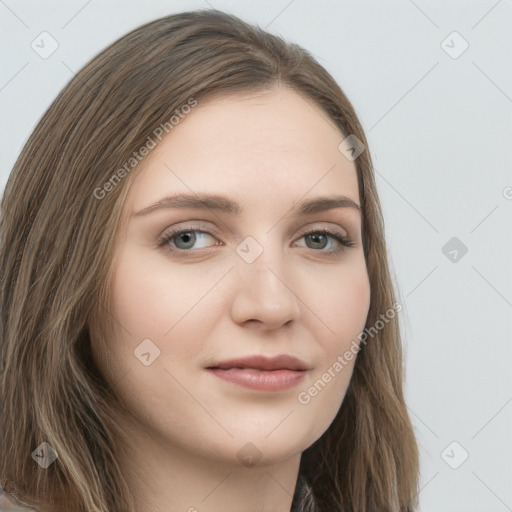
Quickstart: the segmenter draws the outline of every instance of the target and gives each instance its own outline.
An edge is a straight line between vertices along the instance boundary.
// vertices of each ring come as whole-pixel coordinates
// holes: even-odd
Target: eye
[[[300,238],[305,238],[307,243],[309,243],[313,245],[307,247],[316,250],[323,250],[328,253],[335,253],[341,251],[346,247],[352,247],[356,244],[340,233],[326,229],[316,229],[303,234]],[[336,247],[325,250],[327,242],[334,240],[334,241],[343,247]]]
[[[208,245],[208,238],[216,240],[214,236],[206,231],[198,229],[178,229],[165,234],[158,240],[157,246],[164,248],[174,253],[183,254],[187,252],[193,252],[193,249],[201,249],[223,244],[217,240],[214,244]],[[340,233],[326,229],[316,229],[303,234],[298,239],[306,239],[306,247],[315,251],[332,254],[340,252],[347,248],[352,247],[356,244]],[[195,245],[199,242],[203,242],[199,246]],[[331,247],[327,248],[330,242]]]
[[[165,234],[158,242],[158,246],[169,246],[170,244],[169,250],[179,250],[186,251],[193,248],[199,249],[207,247],[207,244],[199,247],[193,247],[196,242],[203,240],[209,237],[214,238],[213,236],[205,231],[192,229],[186,230],[179,230]]]

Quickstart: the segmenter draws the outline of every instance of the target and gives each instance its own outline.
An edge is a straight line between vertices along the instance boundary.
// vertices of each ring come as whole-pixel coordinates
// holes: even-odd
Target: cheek
[[[317,319],[316,339],[321,349],[321,356],[307,387],[301,389],[302,394],[298,398],[299,402],[318,417],[318,424],[325,430],[334,418],[342,402],[349,384],[356,359],[359,335],[364,328],[370,304],[370,285],[364,260],[362,264],[340,267],[337,272],[331,274],[327,285],[323,287],[323,292],[310,295],[315,300],[315,311],[322,312],[321,323]],[[318,430],[315,435],[321,435]],[[320,282],[319,275],[316,282]]]
[[[174,306],[171,294],[166,293],[170,284],[166,279],[165,273],[158,266],[146,264],[135,250],[126,249],[118,258],[112,282],[112,302],[113,312],[118,322],[135,338],[155,336],[170,328]],[[179,283],[173,283],[176,287]]]
[[[201,299],[215,283],[216,275],[201,273],[192,265],[173,265],[162,257],[144,257],[144,252],[136,248],[128,248],[119,256],[112,282],[112,307],[117,320],[131,336],[133,340],[152,336],[161,340],[174,335],[175,328],[188,321],[199,309],[206,321],[204,308],[201,303]]]
[[[200,412],[191,407],[190,399],[183,391],[180,383],[187,380],[180,372],[191,369],[195,357],[202,349],[210,331],[210,325],[215,312],[206,308],[207,299],[201,300],[220,278],[215,273],[201,274],[194,265],[184,265],[179,269],[161,257],[155,258],[134,245],[119,252],[111,284],[111,308],[115,326],[115,339],[109,341],[108,347],[98,353],[101,368],[120,399],[147,425],[161,424],[162,428],[186,429]],[[149,352],[150,364],[146,366],[138,357]],[[192,409],[190,414],[181,415],[172,414],[173,410],[182,411]]]
[[[117,375],[130,371],[133,379],[140,377],[140,389],[153,390],[158,388],[158,381],[152,382],[153,376],[167,368],[176,368],[179,374],[184,366],[192,366],[205,346],[219,313],[219,305],[212,305],[212,299],[217,293],[216,285],[230,267],[217,264],[215,269],[200,272],[197,265],[174,264],[160,255],[149,254],[134,245],[123,248],[117,259],[111,286],[112,313],[115,320],[116,334],[109,347],[109,355],[116,365],[113,381]],[[148,344],[142,345],[143,341],[148,339],[153,343],[158,356],[149,367],[143,366],[135,354],[145,346],[143,353],[147,353]]]
[[[318,283],[323,282],[325,286],[316,288],[316,292],[310,294],[311,300],[316,304],[315,311],[319,312],[319,317],[324,322],[323,335],[318,339],[327,354],[337,353],[351,343],[357,337],[364,327],[369,309],[370,299],[370,285],[364,258],[361,257],[351,265],[341,266],[334,272],[320,276],[314,280]]]

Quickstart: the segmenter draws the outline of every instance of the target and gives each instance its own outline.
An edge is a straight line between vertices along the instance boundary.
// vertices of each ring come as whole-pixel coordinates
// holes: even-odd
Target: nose
[[[299,304],[300,300],[296,293],[291,275],[290,268],[286,269],[285,254],[279,249],[272,250],[266,246],[263,251],[257,259],[250,264],[240,258],[236,264],[236,271],[234,276],[236,289],[231,308],[231,315],[234,322],[257,329],[270,330],[278,328],[298,319],[300,313]]]

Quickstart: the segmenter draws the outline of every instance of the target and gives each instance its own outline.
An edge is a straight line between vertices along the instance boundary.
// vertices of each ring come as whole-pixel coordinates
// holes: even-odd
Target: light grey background
[[[450,1],[327,1],[294,0],[245,2],[223,0],[197,1],[30,1],[0,0],[1,63],[0,104],[2,116],[0,144],[1,191],[21,148],[40,117],[64,85],[91,57],[122,35],[145,22],[176,12],[210,6],[229,11],[303,46],[331,72],[354,105],[367,133],[385,216],[389,252],[404,310],[401,316],[406,342],[406,395],[421,450],[421,512],[512,512],[512,392],[511,365],[512,271],[512,171],[512,0]],[[55,52],[44,60],[30,46],[45,30],[60,44]],[[457,237],[456,245],[441,250],[452,237]],[[462,255],[461,242],[469,251]]]

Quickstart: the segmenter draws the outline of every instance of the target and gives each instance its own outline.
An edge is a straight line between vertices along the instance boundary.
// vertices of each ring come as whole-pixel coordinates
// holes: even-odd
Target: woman
[[[169,16],[144,25],[114,43],[84,67],[55,100],[30,137],[9,178],[1,203],[2,419],[0,485],[20,501],[41,511],[318,511],[414,511],[418,481],[418,451],[402,392],[402,354],[393,287],[387,264],[382,217],[365,136],[351,104],[329,74],[304,50],[219,11],[198,11]]]

